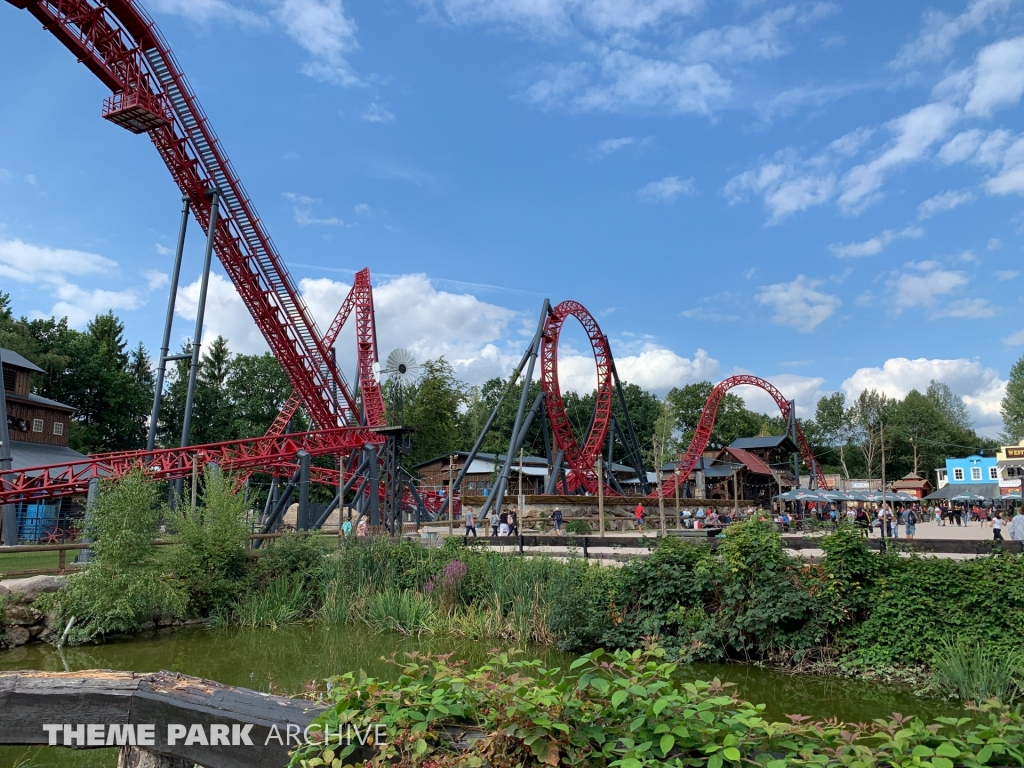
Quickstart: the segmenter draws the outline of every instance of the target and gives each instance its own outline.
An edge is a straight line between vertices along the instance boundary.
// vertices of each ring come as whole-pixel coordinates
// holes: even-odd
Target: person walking
[[[871,522],[866,512],[862,506],[858,506],[855,513],[854,522],[861,530],[863,537],[870,537],[870,532]]]
[[[471,532],[475,539],[477,535],[475,524],[475,513],[472,507],[467,506],[464,510],[465,532],[465,536],[467,539]]]
[[[993,540],[1003,541],[1002,531],[1003,523],[1002,517],[1000,513],[994,510],[993,509],[992,516]]]
[[[643,528],[645,511],[642,503],[638,503],[638,504],[634,511],[637,529],[638,531],[642,532]]]
[[[554,522],[555,532],[556,535],[561,535],[563,518],[562,513],[560,509],[555,509],[552,516],[553,522]]]
[[[918,521],[918,516],[913,506],[906,513],[906,538],[909,540],[913,539],[916,533],[916,525]]]
[[[499,530],[498,535],[502,537],[510,535],[509,534],[508,513],[503,510],[499,515]]]
[[[513,506],[509,514],[509,535],[519,535],[518,516],[516,507]]]
[[[489,519],[492,537],[497,537],[500,523],[500,516],[496,508],[491,513]]]
[[[1016,541],[1024,541],[1024,507],[1016,509],[1016,514],[1009,523],[1007,527],[1010,539]]]

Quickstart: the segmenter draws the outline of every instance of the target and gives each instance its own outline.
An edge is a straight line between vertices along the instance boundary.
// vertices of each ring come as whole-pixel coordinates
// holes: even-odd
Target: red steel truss
[[[297,452],[305,451],[314,456],[347,454],[368,444],[381,444],[384,438],[361,427],[344,427],[332,429],[181,448],[97,454],[82,461],[0,473],[0,504],[82,494],[86,492],[91,478],[120,478],[135,468],[143,468],[153,479],[168,480],[182,478],[191,474],[194,459],[202,466],[212,461],[228,472],[294,463]],[[334,472],[334,483],[338,475]]]
[[[565,475],[569,488],[562,491],[572,493],[581,487],[596,494],[598,480],[594,465],[604,446],[611,420],[613,395],[612,358],[608,342],[594,318],[585,307],[574,301],[564,301],[553,308],[548,315],[540,345],[541,371],[541,383],[551,430],[558,448],[564,451],[565,460],[569,470]],[[597,392],[594,418],[582,448],[578,445],[565,411],[558,379],[558,342],[561,329],[566,319],[572,315],[581,323],[591,342],[597,368]]]
[[[714,387],[706,402],[695,432],[685,453],[681,456],[677,471],[669,478],[663,482],[662,495],[669,498],[674,494],[676,485],[686,481],[706,448],[712,432],[718,408],[726,393],[735,386],[748,385],[759,387],[773,397],[785,419],[790,419],[791,403],[772,384],[761,378],[749,375],[738,375],[726,379]],[[812,452],[810,446],[798,424],[796,428],[797,443],[802,457],[808,469],[814,476],[819,489],[828,489],[828,485]],[[659,492],[656,490],[648,497],[657,498]]]
[[[114,93],[103,104],[103,116],[135,133],[148,133],[180,190],[189,198],[195,217],[205,230],[211,215],[210,188],[217,187],[222,194],[215,240],[216,254],[315,423],[325,428],[359,424],[351,416],[358,413],[355,400],[309,312],[169,48],[150,17],[135,0],[8,0],[11,4],[27,10]],[[336,386],[344,406],[335,407],[332,384]]]

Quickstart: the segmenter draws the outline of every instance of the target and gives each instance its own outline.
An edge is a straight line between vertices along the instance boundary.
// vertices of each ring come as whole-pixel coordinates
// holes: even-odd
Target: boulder
[[[24,627],[15,625],[7,627],[5,631],[5,639],[7,644],[13,647],[21,646],[27,643],[31,636],[29,630]]]
[[[63,585],[66,577],[54,575],[38,575],[33,577],[0,581],[0,589],[5,589],[14,600],[23,603],[32,602],[39,596],[43,594],[57,592]]]
[[[16,625],[27,626],[39,623],[43,620],[44,616],[42,612],[30,605],[20,604],[15,604],[6,606],[3,615],[3,622],[9,625]]]

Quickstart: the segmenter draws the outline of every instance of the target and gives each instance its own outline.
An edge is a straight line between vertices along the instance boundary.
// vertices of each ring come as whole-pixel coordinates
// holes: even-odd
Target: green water
[[[306,681],[361,669],[371,676],[388,679],[395,668],[381,657],[408,651],[450,653],[473,664],[483,662],[494,643],[411,638],[373,633],[358,626],[301,625],[272,630],[186,628],[163,630],[143,636],[58,651],[49,645],[32,645],[0,652],[0,670],[26,669],[52,671],[106,669],[146,672],[169,670],[257,690],[285,694],[299,692]],[[959,711],[943,701],[917,698],[907,690],[861,680],[839,680],[776,672],[743,665],[703,664],[683,668],[687,679],[719,679],[736,683],[739,696],[767,706],[766,716],[776,720],[793,713],[858,722],[898,712],[930,718]],[[0,768],[16,766],[20,756],[35,755],[30,768],[114,768],[117,752],[110,750],[0,748]],[[528,652],[552,665],[566,666],[573,657],[547,648],[531,648]]]

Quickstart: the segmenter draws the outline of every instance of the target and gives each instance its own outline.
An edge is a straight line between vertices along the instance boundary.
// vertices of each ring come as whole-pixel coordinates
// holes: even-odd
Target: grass
[[[1020,697],[1024,680],[1024,656],[1017,650],[999,651],[989,645],[967,639],[955,640],[946,639],[935,651],[931,666],[933,687],[944,695],[978,703],[994,697],[1008,703]]]
[[[434,607],[430,600],[419,592],[402,590],[387,589],[370,595],[366,600],[363,618],[368,625],[380,631],[392,631],[408,635],[416,635],[430,628],[435,612]]]
[[[250,628],[265,627],[275,629],[280,626],[297,623],[302,619],[306,612],[309,600],[305,582],[298,579],[283,578],[271,581],[266,588],[255,591],[243,599],[234,602],[227,617],[222,615],[215,618],[211,624],[231,623]]]

